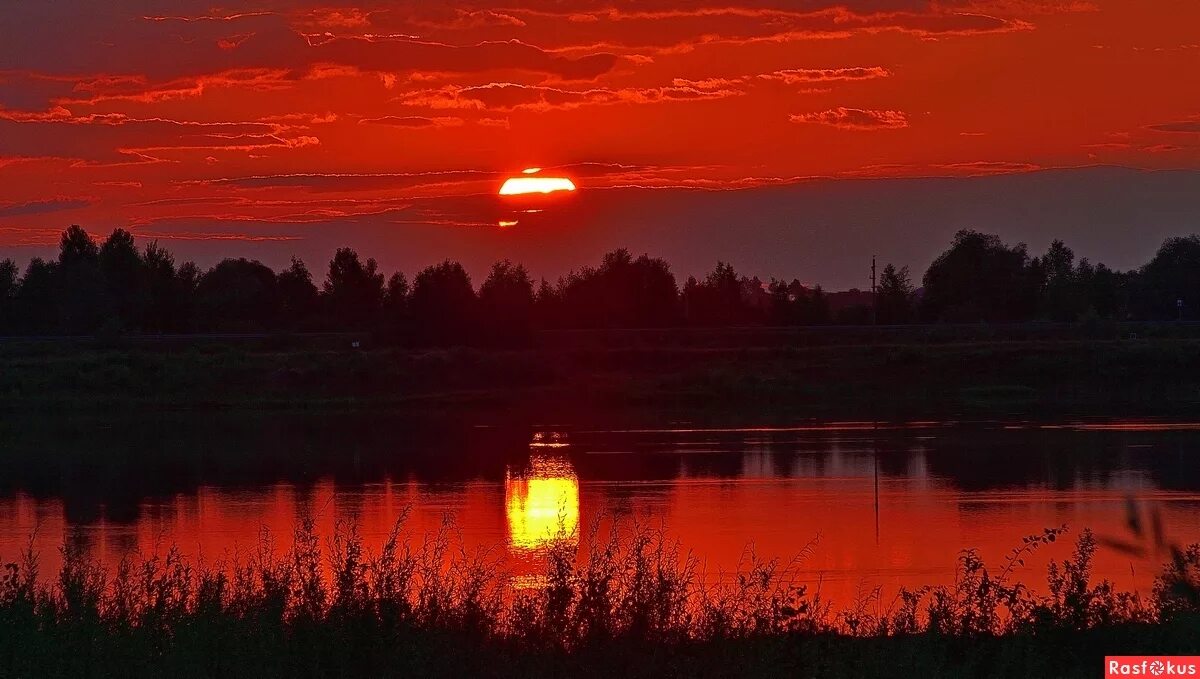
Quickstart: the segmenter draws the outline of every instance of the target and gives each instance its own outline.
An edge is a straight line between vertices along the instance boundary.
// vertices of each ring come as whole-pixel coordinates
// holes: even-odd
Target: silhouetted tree
[[[72,225],[65,230],[60,238],[59,265],[66,268],[76,268],[97,265],[99,257],[99,249],[96,243],[86,231],[77,225]]]
[[[278,275],[256,260],[226,259],[204,274],[190,261],[177,267],[170,253],[152,242],[139,254],[131,233],[117,228],[99,247],[81,227],[73,226],[63,232],[56,261],[32,260],[22,276],[12,260],[0,260],[0,333],[88,333],[104,330],[159,332],[296,330],[317,327],[372,330],[393,341],[411,337],[427,343],[510,342],[536,328],[622,328],[668,326],[684,321],[698,325],[818,325],[830,322],[832,306],[840,323],[866,323],[873,303],[881,323],[914,321],[917,309],[928,320],[965,321],[1075,320],[1089,318],[1168,320],[1181,315],[1175,300],[1183,300],[1182,317],[1195,318],[1200,299],[1200,235],[1168,239],[1151,261],[1136,272],[1121,273],[1076,257],[1062,241],[1054,241],[1043,256],[1029,259],[1024,245],[1006,246],[996,236],[963,230],[926,271],[924,298],[918,305],[907,269],[886,265],[876,297],[866,304],[857,290],[827,296],[819,285],[809,288],[799,282],[741,276],[723,261],[701,281],[689,276],[681,292],[666,261],[620,249],[607,253],[597,267],[585,267],[552,283],[542,280],[536,286],[523,267],[507,260],[496,264],[476,295],[464,267],[449,260],[419,273],[410,292],[407,279],[398,271],[385,284],[373,259],[363,261],[349,247],[336,251],[320,293],[304,263],[296,259]]]
[[[1086,310],[1088,306],[1084,288],[1080,284],[1080,279],[1074,266],[1074,252],[1061,241],[1056,239],[1052,243],[1047,252],[1033,268],[1035,277],[1040,277],[1042,286],[1041,315],[1051,320],[1065,322],[1077,320]]]
[[[178,276],[173,256],[154,241],[147,245],[141,257],[142,286],[145,304],[142,319],[142,330],[150,332],[179,332],[190,329],[190,321],[193,311],[192,287],[188,287]]]
[[[601,327],[612,328],[655,327],[674,324],[678,318],[678,290],[669,266],[665,261],[644,255],[635,260],[627,250],[622,248],[605,254],[599,268],[585,267],[577,272],[570,273],[559,285],[560,310],[563,324],[572,327]]]
[[[128,231],[118,228],[100,245],[98,259],[100,272],[104,280],[106,291],[120,329],[127,330],[136,330],[141,328],[143,311],[146,304],[142,267],[143,263],[136,248],[133,237]]]
[[[398,315],[403,314],[407,306],[410,291],[408,281],[405,275],[401,272],[397,271],[392,274],[387,283],[384,300],[385,304],[389,309],[391,313]]]
[[[1135,285],[1135,313],[1142,318],[1154,320],[1168,320],[1180,317],[1187,318],[1200,318],[1200,236],[1193,235],[1167,239],[1148,263],[1140,269]]]
[[[61,237],[58,266],[55,270],[58,278],[58,303],[60,331],[70,334],[94,332],[108,316],[109,309],[108,298],[99,266],[99,248],[87,232],[76,224],[65,230]]]
[[[376,321],[383,302],[384,290],[384,276],[377,271],[377,262],[371,257],[365,263],[361,262],[357,253],[349,248],[339,248],[330,262],[328,275],[323,287],[324,301],[331,318],[335,320],[338,329],[366,329]]]
[[[274,271],[258,261],[240,258],[223,260],[201,277],[196,288],[196,302],[200,325],[204,330],[219,331],[259,331],[274,328],[279,316],[279,302]]]
[[[405,330],[409,325],[409,300],[410,292],[409,283],[405,275],[401,272],[397,271],[388,279],[384,294],[381,327],[385,335],[394,341],[405,335]]]
[[[811,293],[806,299],[805,312],[802,316],[802,322],[809,325],[824,325],[829,323],[831,319],[830,307],[828,298],[824,291],[822,286],[818,284],[813,289]]]
[[[797,304],[797,300],[790,284],[783,280],[773,278],[768,287],[768,292],[770,299],[770,305],[768,318],[770,325],[781,326],[797,325],[799,321]]]
[[[558,287],[551,285],[546,279],[541,278],[534,296],[534,317],[542,329],[551,328],[561,328],[563,324],[562,300],[560,290],[564,284],[561,279]]]
[[[410,301],[410,310],[414,333],[420,341],[444,344],[470,344],[476,340],[476,308],[477,300],[468,274],[460,263],[447,260],[439,264],[426,268],[416,276]]]
[[[744,325],[754,316],[746,295],[752,286],[746,285],[730,264],[719,261],[713,271],[701,282],[690,279],[684,290],[685,302],[690,322],[697,325],[717,326]]]
[[[32,259],[26,269],[19,285],[15,305],[17,312],[17,326],[30,333],[45,334],[58,332],[59,328],[58,300],[60,292],[57,272],[58,262],[48,262],[39,257]]]
[[[877,322],[884,324],[900,324],[912,322],[915,300],[915,291],[910,279],[908,266],[898,269],[889,262],[882,271],[876,297],[876,306]]]
[[[497,343],[504,344],[520,343],[527,340],[533,326],[534,294],[532,281],[525,268],[506,259],[495,263],[479,291],[479,319],[489,338]]]
[[[182,288],[189,294],[194,295],[198,289],[200,280],[203,275],[199,268],[194,262],[189,261],[179,266],[177,273],[177,277]]]
[[[16,302],[19,286],[19,269],[16,263],[10,259],[0,260],[0,333],[7,334],[15,332],[19,329],[16,313]]]
[[[1011,247],[1004,245],[997,236],[963,229],[957,233],[950,248],[935,260],[924,276],[923,313],[927,319],[963,322],[980,321],[1013,321],[1031,318],[1036,306],[1038,284],[1029,267],[1029,258],[1024,244]]]
[[[1088,305],[1085,314],[1093,314],[1097,317],[1107,319],[1122,319],[1127,317],[1129,305],[1127,283],[1129,276],[1112,270],[1103,264],[1099,264],[1093,267],[1087,260],[1082,260],[1078,268],[1077,275]]]
[[[770,323],[778,325],[820,325],[828,323],[830,319],[830,310],[827,298],[819,285],[811,290],[794,278],[789,284],[778,280],[771,283],[767,289],[768,301],[767,319]]]
[[[676,325],[680,319],[679,292],[675,277],[668,263],[660,258],[652,258],[644,254],[633,262],[634,293],[633,304],[633,326],[638,327],[662,327]]]
[[[280,303],[281,320],[289,329],[299,329],[313,321],[318,309],[318,291],[306,266],[302,260],[292,257],[289,266],[276,276],[277,287]]]

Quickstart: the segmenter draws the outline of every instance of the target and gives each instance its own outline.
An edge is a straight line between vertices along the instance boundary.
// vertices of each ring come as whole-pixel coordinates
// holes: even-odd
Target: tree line
[[[0,334],[53,334],[364,331],[385,339],[436,344],[513,342],[538,329],[775,325],[782,326],[866,323],[1072,321],[1095,319],[1164,321],[1196,318],[1200,303],[1200,236],[1168,238],[1149,262],[1135,270],[1121,272],[1080,259],[1061,241],[1055,240],[1044,254],[1032,257],[1024,244],[1009,246],[994,235],[964,229],[926,271],[918,289],[906,267],[884,266],[876,295],[864,292],[830,293],[797,280],[747,278],[722,261],[702,279],[688,277],[681,286],[666,260],[619,249],[608,253],[597,266],[586,266],[554,281],[534,280],[523,266],[506,260],[497,262],[477,289],[462,264],[449,260],[427,267],[410,280],[399,271],[386,278],[375,262],[346,247],[336,250],[319,285],[304,261],[295,258],[278,273],[255,259],[227,258],[205,271],[192,262],[179,263],[154,241],[139,249],[131,233],[118,228],[100,243],[79,226],[63,231],[57,259],[33,258],[22,273],[13,259],[0,260]]]

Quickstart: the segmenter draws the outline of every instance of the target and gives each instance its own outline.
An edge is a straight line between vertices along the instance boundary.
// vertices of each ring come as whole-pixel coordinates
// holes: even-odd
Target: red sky
[[[197,0],[12,2],[0,12],[0,253],[20,259],[44,252],[64,226],[76,222],[100,234],[120,225],[208,263],[219,255],[250,255],[277,265],[295,252],[316,260],[346,242],[395,266],[409,267],[450,256],[472,261],[527,254],[547,275],[588,262],[607,247],[644,245],[691,266],[720,256],[782,270],[777,239],[830,249],[839,232],[822,233],[772,188],[828,177],[857,187],[861,178],[976,176],[1095,165],[1200,171],[1200,4],[1192,0],[848,0],[844,2],[763,0],[554,1],[546,0],[357,3],[269,0],[221,7]],[[765,195],[766,214],[745,200],[722,227],[705,223],[705,233],[736,233],[739,218],[776,221],[776,230],[751,242],[734,239],[739,252],[706,251],[682,227],[642,242],[630,219],[658,213],[666,224],[707,219],[710,192]],[[552,168],[578,183],[580,205],[539,214],[501,237],[495,224],[512,210],[493,195],[504,178],[529,166]],[[938,223],[939,238],[959,227],[993,223],[998,215],[966,212]],[[917,265],[945,244],[940,239],[918,250],[897,245],[896,259]],[[1094,254],[1121,264],[1122,247],[1100,238]],[[917,182],[904,195],[941,202],[937,189]],[[902,226],[879,223],[872,232],[894,237]],[[1105,224],[1106,238],[1137,224]],[[797,249],[795,269],[814,263]]]

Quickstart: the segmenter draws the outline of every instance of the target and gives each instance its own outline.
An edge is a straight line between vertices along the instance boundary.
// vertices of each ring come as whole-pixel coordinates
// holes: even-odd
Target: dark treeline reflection
[[[1199,431],[1088,431],[993,425],[896,425],[833,427],[636,429],[632,430],[551,430],[535,425],[467,426],[462,421],[343,413],[336,417],[216,415],[205,419],[167,416],[145,420],[7,425],[0,433],[0,499],[21,493],[36,499],[61,498],[68,523],[136,522],[143,504],[194,492],[201,487],[255,490],[285,482],[303,490],[328,479],[347,490],[389,480],[451,485],[474,480],[502,482],[508,474],[523,475],[535,457],[547,455],[567,461],[581,482],[671,482],[689,479],[872,477],[904,479],[937,478],[965,492],[1012,488],[1079,489],[1090,485],[1120,489],[1130,473],[1144,476],[1157,489],[1194,491],[1200,489],[1200,473],[1185,454],[1200,442]],[[606,493],[627,492],[637,484],[605,483]]]
[[[598,266],[587,266],[555,281],[535,281],[523,266],[507,261],[498,262],[477,288],[461,264],[447,260],[407,277],[399,271],[387,277],[374,262],[347,248],[336,250],[322,278],[297,259],[278,273],[256,260],[226,258],[205,272],[191,262],[179,263],[154,241],[139,249],[130,233],[119,228],[99,244],[79,226],[64,231],[57,260],[32,259],[22,272],[14,260],[0,260],[0,334],[21,334],[368,331],[384,339],[432,344],[519,342],[537,329],[630,328],[691,326],[804,325],[925,322],[1131,320],[1195,319],[1200,308],[1200,236],[1167,239],[1152,260],[1135,271],[1121,272],[1081,259],[1059,240],[1040,256],[1031,256],[1024,245],[1008,246],[995,236],[963,230],[916,283],[906,267],[884,266],[877,295],[857,290],[833,293],[800,282],[743,275],[723,261],[701,280],[691,277],[680,283],[665,260],[618,250],[606,254]]]

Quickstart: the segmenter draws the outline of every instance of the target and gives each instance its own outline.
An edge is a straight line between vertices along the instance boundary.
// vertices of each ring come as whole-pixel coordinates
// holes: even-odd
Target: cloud
[[[397,100],[404,105],[438,110],[523,111],[545,112],[552,110],[570,110],[585,106],[631,104],[648,104],[675,101],[691,101],[723,98],[741,95],[742,91],[701,89],[687,86],[677,86],[630,88],[594,88],[583,90],[573,90],[548,86],[511,83],[491,83],[480,86],[466,86],[450,85],[440,88],[410,92],[400,96]]]
[[[181,241],[227,241],[250,242],[284,242],[301,240],[302,236],[294,235],[268,235],[249,233],[245,233],[181,231],[158,231],[136,230],[135,235],[139,238],[154,240]]]
[[[973,161],[969,162],[938,164],[931,167],[948,172],[953,175],[982,176],[997,174],[1011,174],[1036,171],[1044,168],[1040,165],[1032,163],[1000,161]]]
[[[13,71],[77,77],[95,74],[143,76],[150,83],[197,77],[219,72],[243,69],[284,70],[298,77],[320,65],[327,64],[388,73],[422,71],[473,73],[514,70],[548,75],[567,80],[590,80],[611,70],[617,64],[617,55],[592,52],[570,56],[554,53],[504,34],[471,42],[444,42],[414,35],[420,31],[381,31],[374,22],[379,15],[405,13],[304,10],[305,3],[277,3],[282,10],[213,15],[206,7],[197,13],[145,14],[146,3],[124,0],[101,4],[76,0],[43,3],[24,3],[5,10],[5,40],[0,43],[0,64]],[[71,27],[71,40],[54,40],[54,49],[46,49],[48,37],[57,35],[63,26]],[[203,4],[187,2],[196,10]],[[147,60],[147,54],[164,56]],[[498,27],[511,32],[512,25]]]
[[[687,87],[705,91],[743,89],[755,83],[768,82],[778,82],[790,85],[867,80],[890,77],[892,73],[886,68],[879,66],[871,67],[851,67],[808,69],[784,69],[762,74],[733,77],[719,77],[696,79],[675,78],[671,83],[678,87]]]
[[[504,28],[522,27],[526,26],[526,22],[510,13],[485,9],[479,10],[470,10],[458,8],[446,8],[446,15],[428,18],[418,18],[412,23],[427,28],[458,30],[499,27]]]
[[[244,189],[264,189],[297,188],[315,191],[368,191],[440,186],[467,185],[480,182],[495,182],[502,178],[501,172],[468,169],[452,170],[391,173],[298,173],[257,175],[196,180],[191,183],[218,186],[228,186]]]
[[[913,0],[818,0],[797,5],[784,2],[653,2],[636,4],[589,1],[564,7],[561,3],[523,0],[504,10],[477,0],[408,4],[401,9],[377,3],[357,3],[357,7],[339,7],[306,0],[266,0],[253,12],[216,12],[207,1],[191,0],[170,3],[127,0],[99,3],[81,0],[21,3],[5,11],[6,38],[0,45],[0,62],[13,71],[75,77],[91,75],[142,76],[151,84],[234,70],[280,70],[298,77],[320,65],[331,64],[384,73],[411,72],[475,73],[521,71],[567,80],[593,80],[619,65],[618,54],[684,50],[707,44],[804,40],[896,31],[927,38],[1027,30],[1033,26],[1019,16],[1038,14],[1028,7],[988,7],[986,12],[974,9],[978,3],[953,0],[936,3]],[[53,50],[44,47],[62,26],[71,26],[71,39],[55,41]],[[170,56],[146,60],[145,54]],[[166,4],[171,11],[154,12]]]
[[[889,77],[892,73],[886,68],[876,66],[869,67],[834,68],[822,69],[796,69],[782,70],[756,76],[760,79],[769,80],[778,80],[788,84],[859,80],[865,80]]]
[[[908,117],[904,112],[893,110],[876,110],[839,107],[823,111],[791,115],[790,120],[795,123],[812,123],[850,130],[865,130],[898,129],[908,127]]]
[[[93,204],[94,200],[83,198],[58,198],[52,199],[16,203],[0,204],[0,217],[8,217],[25,216],[77,209]]]
[[[527,23],[520,35],[539,35],[541,45],[557,50],[607,50],[622,54],[651,52],[660,54],[679,53],[707,45],[839,39],[861,34],[896,32],[927,38],[976,35],[1031,30],[1034,25],[1018,16],[1003,16],[1004,12],[986,13],[966,11],[952,3],[900,2],[812,2],[798,8],[780,2],[767,6],[688,4],[673,2],[650,8],[627,9],[604,5],[585,9],[572,5],[569,10],[555,7],[506,9]],[[480,37],[488,33],[474,32],[472,37]]]
[[[271,148],[294,149],[320,144],[319,137],[303,133],[303,126],[255,121],[193,121],[164,118],[137,118],[122,114],[94,114],[74,116],[64,111],[33,114],[0,110],[0,156],[50,156],[98,162],[127,162],[140,157],[143,162],[156,159],[159,153],[176,151],[241,152]]]
[[[1176,133],[1200,133],[1200,120],[1184,120],[1152,125],[1148,126],[1148,129],[1159,132]]]
[[[359,124],[381,125],[415,129],[426,128],[459,127],[466,122],[461,118],[451,117],[394,116],[384,116],[377,118],[360,119]]]

